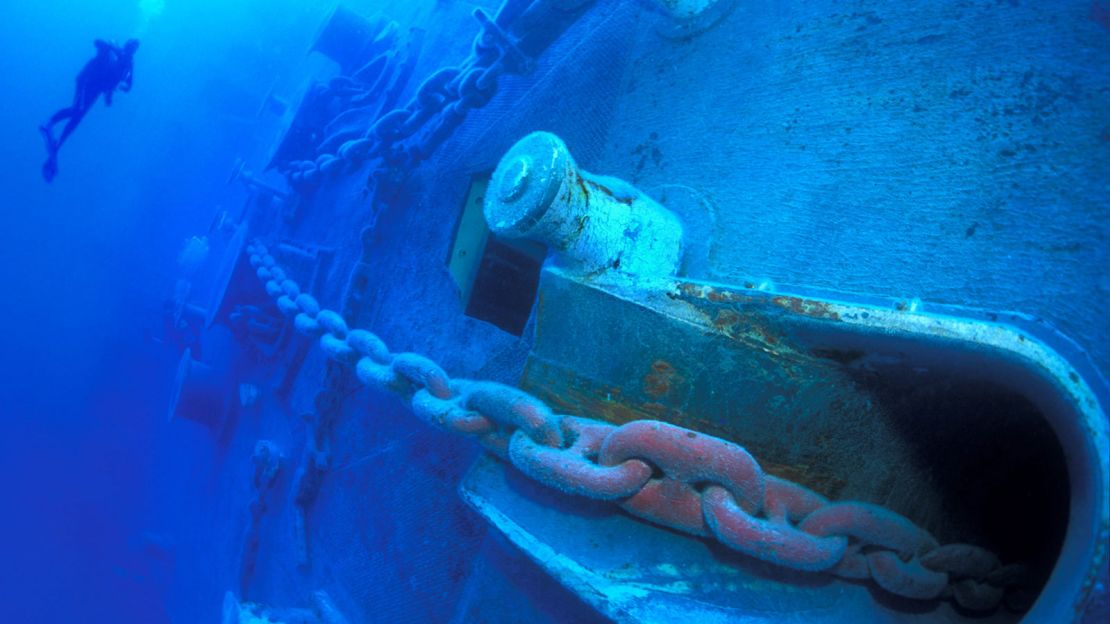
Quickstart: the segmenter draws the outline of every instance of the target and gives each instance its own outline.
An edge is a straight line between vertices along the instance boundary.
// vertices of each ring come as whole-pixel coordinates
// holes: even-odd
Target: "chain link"
[[[758,513],[763,504],[765,486],[762,472],[754,458],[741,447],[730,442],[662,422],[645,420],[632,422],[618,428],[607,436],[599,455],[600,465],[612,466],[631,458],[646,460],[661,470],[664,475],[652,479],[637,493],[620,504],[623,508],[646,519],[698,535],[711,535],[702,511],[702,494],[697,485],[707,483],[719,484],[732,493],[745,513]]]
[[[601,500],[614,500],[628,498],[642,489],[652,477],[652,467],[643,460],[632,458],[611,466],[603,466],[596,463],[603,441],[618,427],[595,420],[570,416],[561,416],[564,438],[573,442],[566,448],[548,447],[523,434],[515,432],[510,442],[509,455],[512,463],[528,476],[548,486],[573,494]]]
[[[703,501],[705,519],[714,536],[727,546],[755,558],[795,570],[818,572],[828,570],[837,564],[844,556],[847,546],[847,539],[839,536],[825,537],[815,537],[799,530],[783,519],[763,519],[747,513],[737,505],[736,500],[727,489],[718,485],[710,485],[704,490]]]
[[[515,36],[481,9],[476,9],[473,14],[481,28],[475,39],[472,53],[458,66],[441,67],[426,78],[407,105],[387,112],[378,118],[362,136],[343,143],[334,154],[321,154],[314,160],[291,161],[280,166],[294,190],[307,191],[322,183],[325,176],[334,176],[359,166],[371,158],[380,157],[388,167],[399,168],[428,159],[465,119],[469,111],[486,106],[498,90],[498,78],[506,73],[525,74],[533,69],[533,61],[516,43],[528,33],[519,33]],[[359,97],[381,91],[378,84],[385,80],[386,57],[384,52],[371,63],[363,82],[372,76],[371,69],[381,72],[369,91],[352,78],[340,77],[332,79],[327,88],[335,95]],[[424,134],[404,148],[395,145],[409,140],[425,129]],[[542,28],[544,24],[532,24],[531,28]]]
[[[887,593],[918,600],[949,598],[968,611],[990,612],[1003,603],[1017,611],[1029,609],[1036,585],[1031,569],[1021,564],[1002,565],[994,553],[972,544],[941,544],[927,531],[889,509],[866,502],[833,502],[801,485],[765,473],[746,449],[732,442],[659,421],[641,420],[617,426],[595,419],[554,413],[543,401],[517,388],[494,382],[452,379],[432,360],[414,353],[392,353],[377,336],[366,330],[350,329],[342,316],[321,306],[282,271],[260,241],[248,245],[249,260],[266,290],[301,335],[317,340],[329,359],[351,365],[362,384],[405,397],[417,417],[436,428],[468,435],[536,481],[571,494],[615,502],[632,514],[679,531],[713,539],[748,556],[793,570],[827,573],[847,579],[870,579]]]

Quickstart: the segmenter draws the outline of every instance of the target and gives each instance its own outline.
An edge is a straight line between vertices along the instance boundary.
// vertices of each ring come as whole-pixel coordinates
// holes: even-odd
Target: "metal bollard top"
[[[490,191],[485,198],[484,215],[492,231],[497,234],[514,238],[526,236],[543,217],[554,200],[567,171],[577,167],[563,141],[555,135],[547,132],[534,132],[519,140],[502,158],[492,177]]]

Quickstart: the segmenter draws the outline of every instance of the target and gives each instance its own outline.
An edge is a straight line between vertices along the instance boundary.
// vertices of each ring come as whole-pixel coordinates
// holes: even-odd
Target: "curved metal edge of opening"
[[[1099,410],[1076,409],[1076,404],[1065,404],[1065,394],[1042,392],[1032,397],[1043,410],[1046,419],[1057,435],[1065,453],[1070,487],[1069,517],[1064,542],[1050,577],[1033,607],[1026,617],[1027,621],[1061,621],[1061,616],[1068,614],[1070,621],[1081,621],[1101,569],[1106,563],[1106,544],[1110,536],[1110,510],[1106,497],[1110,482],[1108,476],[1106,443],[1107,437],[1106,415]]]
[[[1081,621],[1107,557],[1107,542],[1110,537],[1110,465],[1108,445],[1110,427],[1105,406],[1110,405],[1110,387],[1079,345],[1048,324],[1014,313],[994,313],[955,306],[931,305],[924,311],[855,304],[809,291],[812,300],[785,293],[750,289],[724,292],[718,284],[684,280],[667,284],[663,295],[690,288],[706,288],[729,297],[777,308],[786,313],[803,316],[810,321],[871,334],[918,336],[931,342],[944,341],[965,350],[985,352],[1007,365],[992,371],[975,370],[975,374],[1008,386],[1037,405],[1063,448],[1070,489],[1069,516],[1064,541],[1049,578],[1024,621]],[[608,291],[607,285],[594,284]]]
[[[1001,322],[988,322],[943,314],[870,309],[865,317],[847,305],[831,304],[842,321],[955,341],[974,348],[991,351],[1013,365],[1008,371],[1003,367],[993,373],[997,381],[1014,388],[1036,404],[1055,433],[1064,452],[1070,489],[1069,516],[1063,544],[1050,576],[1033,606],[1023,619],[1033,622],[1081,619],[1107,555],[1105,546],[1110,533],[1110,508],[1106,497],[1110,485],[1110,464],[1107,447],[1109,425],[1105,408],[1109,394],[1105,381],[1087,361],[1070,361],[1049,344],[1071,343],[1067,338],[1049,327],[1019,326]]]

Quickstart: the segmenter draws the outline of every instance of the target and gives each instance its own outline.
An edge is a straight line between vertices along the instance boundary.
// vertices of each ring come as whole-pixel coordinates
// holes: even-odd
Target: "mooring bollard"
[[[683,229],[680,220],[668,210],[625,181],[580,170],[563,141],[552,133],[535,132],[518,141],[501,160],[494,174],[484,204],[485,218],[494,234],[510,238],[526,238],[542,242],[550,247],[560,265],[581,274],[594,274],[611,270],[639,276],[667,276],[675,273],[681,260]]]

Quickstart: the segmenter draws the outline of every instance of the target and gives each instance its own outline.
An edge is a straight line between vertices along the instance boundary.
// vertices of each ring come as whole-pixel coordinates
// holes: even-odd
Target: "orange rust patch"
[[[839,315],[836,311],[832,310],[830,305],[823,302],[787,296],[778,296],[771,299],[773,304],[798,314],[818,318],[823,318],[833,320],[839,320]]]
[[[839,320],[839,313],[835,311],[829,303],[815,300],[783,295],[779,295],[770,299],[771,304],[801,315],[832,320]],[[717,290],[710,287],[683,282],[679,282],[676,286],[681,294],[689,297],[703,299],[716,303],[749,303],[757,300],[750,295],[723,290]],[[751,284],[745,284],[745,288],[751,288]]]
[[[643,381],[644,382],[643,389],[646,394],[654,399],[658,399],[671,393],[674,384],[682,381],[682,377],[678,376],[673,366],[665,360],[659,359],[652,363],[650,372],[644,376]]]
[[[715,303],[725,303],[751,301],[751,296],[743,295],[724,290],[718,290],[711,287],[685,282],[679,282],[676,286],[682,294],[690,297],[708,300]]]
[[[538,383],[525,374],[524,389],[533,393],[561,413],[582,415],[618,425],[638,420],[655,419],[690,429],[701,435],[715,436],[741,445],[758,458],[761,466],[770,474],[796,482],[832,498],[838,498],[846,483],[821,467],[807,462],[780,463],[768,459],[766,451],[739,436],[725,424],[653,401],[639,403],[625,400],[619,387],[602,385],[595,389],[588,389],[579,382],[560,386],[557,391],[545,383]],[[669,366],[665,361],[661,369]]]
[[[753,322],[752,327],[752,332],[757,339],[769,345],[776,345],[779,341],[777,337],[773,334],[761,323]]]
[[[728,331],[733,329],[740,321],[740,316],[734,310],[728,309],[723,309],[718,311],[713,323],[716,328],[723,331]]]
[[[681,282],[676,285],[681,292],[681,293],[687,296],[699,298],[702,297],[702,288],[692,283]]]

